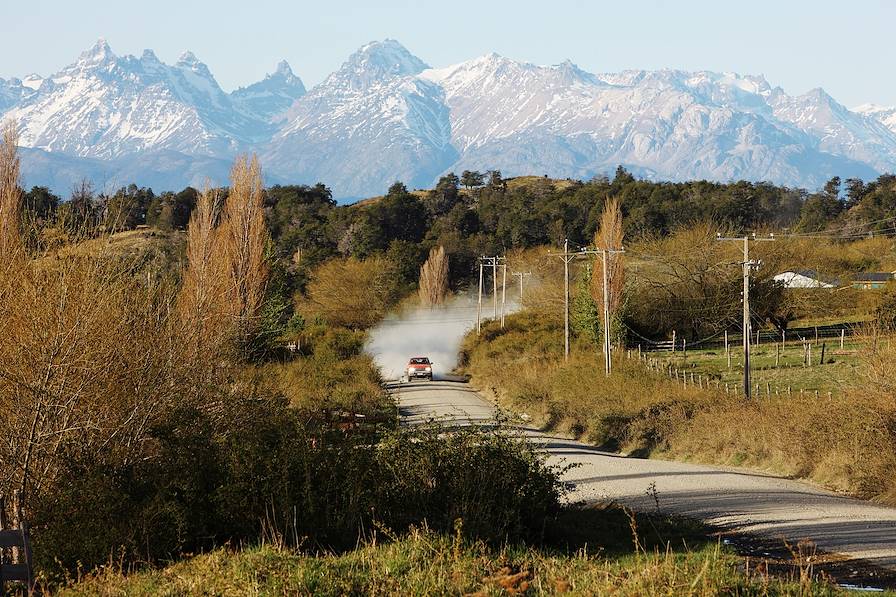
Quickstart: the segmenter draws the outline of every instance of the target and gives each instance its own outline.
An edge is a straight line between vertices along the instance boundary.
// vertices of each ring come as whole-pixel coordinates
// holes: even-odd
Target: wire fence
[[[816,344],[820,341],[831,339],[845,343],[846,339],[862,334],[865,321],[846,325],[842,324],[794,328],[783,330],[757,330],[750,335],[750,343],[754,346],[769,344],[793,342],[812,342]],[[673,332],[673,338],[657,340],[646,337],[629,328],[625,328],[628,334],[627,345],[636,347],[645,352],[665,351],[669,352],[702,349],[722,348],[741,345],[743,341],[743,333],[731,332],[727,334],[723,331],[703,339],[690,339]]]

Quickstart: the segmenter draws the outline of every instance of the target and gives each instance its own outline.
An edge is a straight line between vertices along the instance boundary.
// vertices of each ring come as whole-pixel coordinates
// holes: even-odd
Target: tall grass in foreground
[[[310,556],[267,546],[237,553],[221,550],[183,562],[161,571],[146,572],[127,577],[111,569],[64,588],[59,595],[183,595],[208,594],[321,595],[614,595],[638,597],[650,595],[689,596],[694,597],[724,595],[841,595],[847,593],[833,586],[812,581],[809,576],[788,581],[769,576],[762,567],[743,570],[741,560],[713,544],[682,552],[675,550],[638,551],[620,558],[607,558],[595,546],[571,555],[523,546],[492,547],[482,542],[473,542],[424,530],[413,530],[407,538],[383,544],[369,543],[347,554]]]

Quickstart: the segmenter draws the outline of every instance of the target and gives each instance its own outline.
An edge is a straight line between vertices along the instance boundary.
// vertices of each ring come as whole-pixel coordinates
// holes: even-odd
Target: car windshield
[[[430,363],[428,358],[413,358],[410,360],[410,364],[421,364],[425,365]]]

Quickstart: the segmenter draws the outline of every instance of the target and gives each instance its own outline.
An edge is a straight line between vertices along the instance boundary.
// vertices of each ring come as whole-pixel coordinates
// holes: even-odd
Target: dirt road
[[[566,462],[579,465],[567,473],[566,480],[574,485],[572,500],[589,502],[613,500],[644,511],[654,510],[696,518],[728,530],[795,542],[808,537],[822,550],[841,554],[891,569],[896,569],[896,508],[885,507],[831,493],[803,483],[745,470],[715,467],[670,461],[630,458],[600,451],[586,444],[520,427],[521,431],[547,450],[553,463]],[[494,420],[495,408],[467,384],[459,381],[435,381],[393,385],[404,424],[412,424],[439,419],[451,424],[491,424]]]

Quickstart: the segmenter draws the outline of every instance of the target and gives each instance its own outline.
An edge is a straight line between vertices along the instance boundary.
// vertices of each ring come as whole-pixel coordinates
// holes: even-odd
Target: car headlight
[[[431,372],[431,367],[426,367],[425,370],[427,372]]]
[[[415,370],[413,368],[409,368],[408,370],[408,374],[411,375],[413,374]]]

